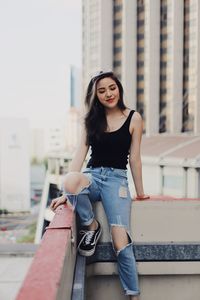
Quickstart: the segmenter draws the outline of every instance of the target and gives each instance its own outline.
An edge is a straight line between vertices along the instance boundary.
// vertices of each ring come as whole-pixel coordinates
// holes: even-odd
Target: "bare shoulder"
[[[141,122],[142,122],[142,118],[140,114],[141,113],[139,113],[136,111],[135,111],[132,117],[132,120],[130,121]]]
[[[138,129],[142,128],[143,122],[141,115],[136,111],[135,111],[131,119],[130,126],[130,133],[132,134],[135,129],[138,128]]]
[[[127,118],[128,117],[131,110],[132,109],[126,108],[125,109],[123,112],[124,116]]]

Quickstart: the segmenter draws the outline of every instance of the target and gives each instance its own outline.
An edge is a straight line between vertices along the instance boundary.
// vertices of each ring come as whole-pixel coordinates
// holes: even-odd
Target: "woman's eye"
[[[112,87],[111,90],[115,90],[116,88],[117,87]]]

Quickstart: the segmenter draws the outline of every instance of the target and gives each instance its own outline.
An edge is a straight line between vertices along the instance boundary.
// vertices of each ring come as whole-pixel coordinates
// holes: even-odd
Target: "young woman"
[[[127,175],[127,164],[129,160],[132,175],[138,199],[145,199],[149,197],[144,195],[142,179],[142,170],[140,152],[140,147],[142,132],[142,120],[140,114],[127,108],[124,103],[123,96],[123,89],[121,84],[117,77],[111,72],[102,72],[92,78],[88,86],[85,101],[88,111],[85,117],[85,122],[81,138],[80,144],[70,165],[70,172],[65,176],[64,185],[64,195],[53,200],[51,204],[51,209],[54,210],[61,204],[65,203],[67,198],[70,201],[79,215],[83,226],[86,226],[86,230],[81,231],[82,237],[78,246],[78,249],[81,255],[88,256],[92,255],[95,251],[96,245],[101,234],[101,225],[95,218],[91,203],[101,200],[110,226],[111,236],[113,247],[116,253],[119,275],[121,283],[126,295],[129,295],[131,300],[137,300],[139,293],[138,278],[135,260],[132,247],[132,241],[129,230],[131,206],[131,198],[128,186]],[[91,146],[91,156],[86,168],[83,173],[80,172],[88,151]]]

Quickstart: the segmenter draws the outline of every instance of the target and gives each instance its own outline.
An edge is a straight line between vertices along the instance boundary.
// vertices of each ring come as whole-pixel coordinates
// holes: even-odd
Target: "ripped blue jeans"
[[[94,215],[92,205],[95,201],[102,201],[103,206],[108,220],[109,226],[120,226],[125,228],[129,238],[129,244],[122,249],[116,252],[118,266],[118,270],[121,283],[126,295],[138,295],[139,293],[138,278],[135,259],[132,247],[132,241],[130,235],[129,228],[131,208],[131,198],[128,186],[127,174],[126,170],[107,167],[102,167],[94,168],[90,167],[85,169],[84,173],[88,178],[91,183],[78,194],[72,194],[65,192],[66,195],[72,205],[79,215],[82,225],[86,226],[91,224],[94,218]]]

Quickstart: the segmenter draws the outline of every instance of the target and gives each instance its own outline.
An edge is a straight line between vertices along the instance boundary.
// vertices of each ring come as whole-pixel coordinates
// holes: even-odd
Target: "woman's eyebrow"
[[[116,86],[116,84],[112,83],[114,84],[111,84],[107,87],[110,87],[108,88]],[[106,88],[104,87],[101,87],[97,88],[97,90],[104,89]]]

